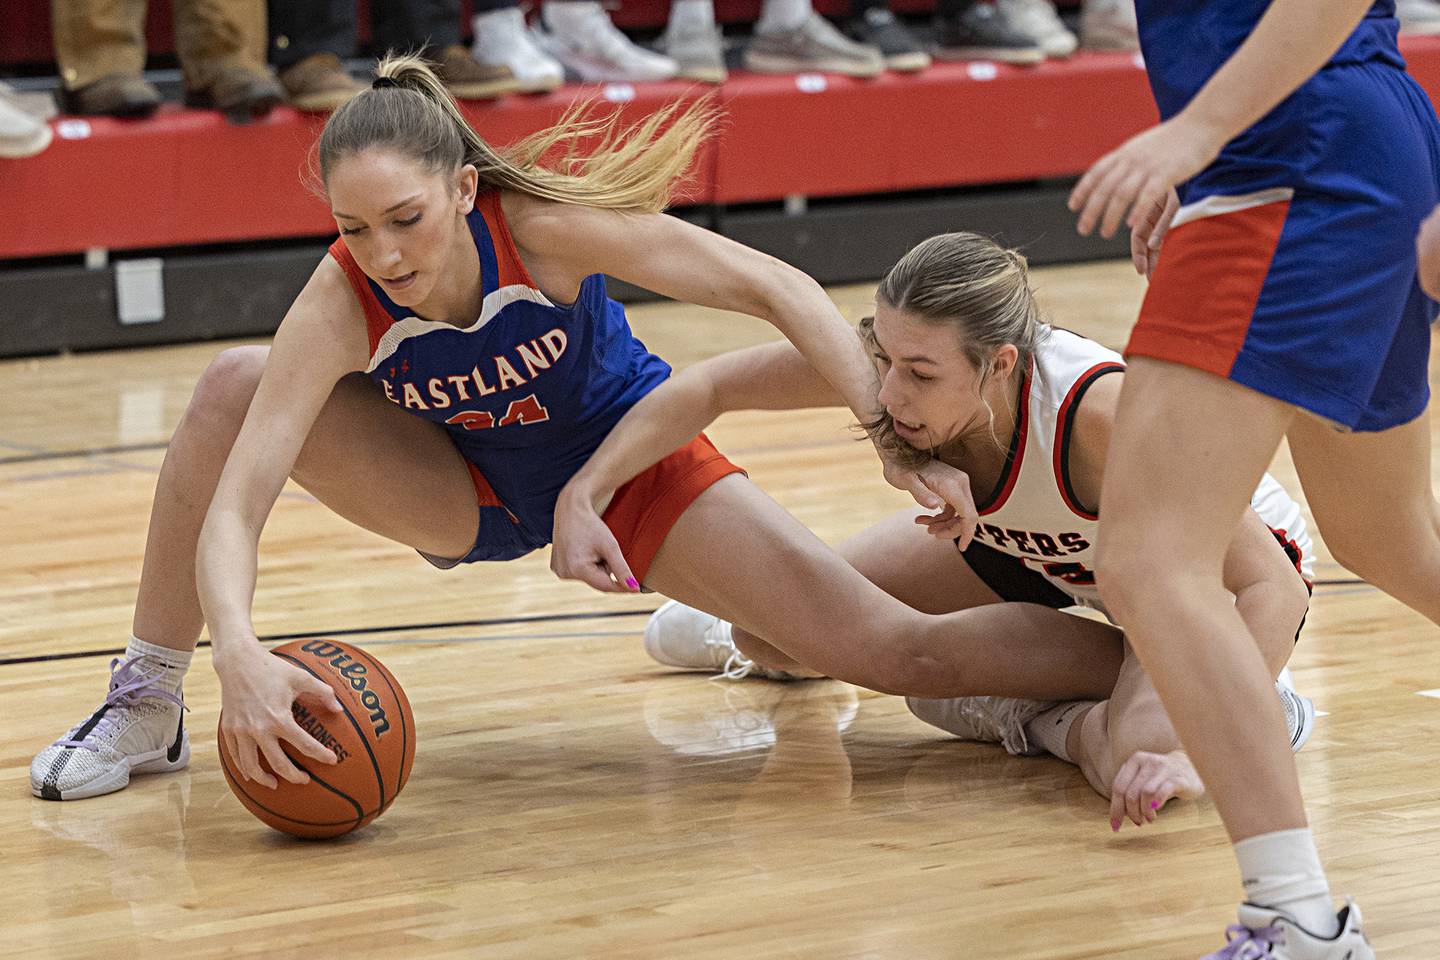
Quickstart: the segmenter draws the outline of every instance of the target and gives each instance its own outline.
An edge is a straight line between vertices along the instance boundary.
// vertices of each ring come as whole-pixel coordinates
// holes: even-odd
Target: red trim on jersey
[[[985,503],[977,508],[979,516],[985,516],[1000,510],[1006,503],[1018,480],[1028,439],[1030,390],[1033,380],[1033,360],[1031,369],[1027,371],[1018,400],[1019,415],[1014,438],[1008,455],[1006,472],[996,486],[995,490]]]
[[[345,272],[365,314],[370,353],[373,358],[381,338],[395,321],[375,296],[367,277],[358,265],[342,238],[337,238],[329,248],[329,254]]]
[[[1309,591],[1313,594],[1313,582],[1305,576],[1302,568],[1304,560],[1303,551],[1297,541],[1290,537],[1287,530],[1267,525],[1267,527],[1279,543],[1289,559],[1293,562],[1294,567]]]
[[[473,463],[466,461],[466,465],[471,476],[476,495],[477,504],[482,507],[498,507],[504,509],[514,523],[519,523],[518,519],[501,501],[486,477]]]
[[[1289,201],[1279,201],[1229,213],[1212,215],[1183,224],[1169,232],[1124,355],[1153,357],[1228,378],[1244,342],[1288,214]]]
[[[1058,489],[1065,504],[1073,513],[1085,520],[1098,521],[1098,514],[1087,511],[1072,498],[1068,476],[1068,459],[1069,439],[1067,427],[1074,407],[1099,375],[1124,371],[1124,365],[1113,361],[1104,361],[1089,368],[1074,382],[1059,408],[1054,439],[1054,473]]]
[[[498,269],[497,288],[519,284],[538,289],[525,267],[509,229],[503,210],[500,190],[491,190],[477,194],[476,205],[487,226],[495,253]]]

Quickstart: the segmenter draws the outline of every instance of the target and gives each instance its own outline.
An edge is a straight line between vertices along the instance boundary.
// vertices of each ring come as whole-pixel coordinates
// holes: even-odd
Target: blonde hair
[[[1003,447],[994,433],[994,411],[983,393],[994,371],[994,352],[1003,345],[1014,345],[1018,353],[1017,369],[1028,370],[1038,345],[1048,333],[1030,287],[1027,260],[1017,251],[1003,247],[987,237],[967,232],[953,232],[929,238],[911,249],[887,274],[877,289],[876,300],[929,324],[954,326],[964,356],[978,371],[976,391],[989,414],[992,438]],[[884,411],[874,420],[860,425],[871,438],[900,461],[914,466],[929,460],[934,452],[914,448],[895,433],[893,419]],[[871,316],[859,324],[859,333],[869,348],[878,349]]]
[[[636,212],[660,212],[673,200],[676,183],[689,168],[700,145],[710,136],[719,111],[708,97],[687,108],[678,100],[631,126],[621,127],[618,112],[592,119],[592,102],[577,102],[554,125],[504,149],[490,146],[473,128],[431,67],[416,55],[391,55],[380,62],[375,73],[394,82],[362,92],[337,109],[326,122],[317,146],[319,175],[323,184],[338,160],[373,147],[383,147],[410,157],[432,172],[448,173],[467,163],[476,166],[481,186],[506,189],[549,200]],[[562,152],[553,170],[540,162],[556,149]]]

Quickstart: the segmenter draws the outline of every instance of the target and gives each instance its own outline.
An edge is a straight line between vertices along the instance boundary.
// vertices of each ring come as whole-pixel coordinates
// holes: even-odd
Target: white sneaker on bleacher
[[[1067,58],[1075,52],[1079,44],[1078,38],[1063,24],[1051,0],[998,0],[999,6],[1005,11],[1014,27],[1034,40],[1048,58]]]
[[[1400,22],[1402,35],[1429,35],[1440,34],[1440,4],[1433,0],[1396,0],[1396,16]]]
[[[1115,51],[1131,51],[1139,49],[1138,30],[1134,0],[1082,0],[1082,9],[1080,23],[1080,46],[1090,50]]]
[[[791,674],[758,665],[741,653],[734,643],[731,623],[671,599],[656,610],[648,621],[644,636],[644,648],[651,658],[664,665],[715,673],[717,678],[737,680],[752,676],[778,680],[799,679]]]
[[[527,25],[523,11],[516,5],[476,15],[473,20],[474,40],[471,50],[474,59],[489,66],[503,66],[509,69],[518,83],[520,92],[544,92],[559,88],[564,82],[564,70],[561,64],[540,49],[534,34]]]
[[[126,787],[132,774],[171,772],[187,767],[190,755],[188,735],[183,722],[184,705],[180,696],[169,692],[158,681],[167,667],[152,656],[112,660],[109,693],[98,709],[35,757],[30,768],[30,785],[34,796],[52,800],[82,799],[114,792]]]
[[[639,47],[617,28],[600,3],[587,0],[568,0],[559,4],[543,4],[541,16],[546,30],[535,32],[534,36],[545,53],[563,65],[567,73],[582,82],[646,82],[672,79],[679,74],[679,65],[671,58]]]

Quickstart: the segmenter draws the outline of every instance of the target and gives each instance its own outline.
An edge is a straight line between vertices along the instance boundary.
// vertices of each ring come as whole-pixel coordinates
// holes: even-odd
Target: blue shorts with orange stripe
[[[1427,376],[1430,328],[1437,307],[1418,287],[1414,241],[1420,223],[1440,201],[1440,125],[1425,94],[1403,71],[1384,64],[1331,65],[1306,84],[1305,98],[1289,108],[1297,112],[1294,134],[1306,146],[1304,164],[1286,171],[1280,185],[1265,157],[1225,154],[1190,184],[1165,244],[1125,355],[1152,357],[1211,372],[1307,410],[1345,430],[1380,431],[1409,421],[1424,411],[1430,397]]]
[[[703,433],[619,488],[603,515],[635,577],[642,581],[672,526],[698,496],[723,477],[744,471],[721,454]],[[549,539],[527,529],[502,502],[479,469],[467,461],[480,510],[479,524],[473,549],[463,558],[447,559],[421,554],[434,565],[446,570],[468,562],[514,560],[546,545]]]

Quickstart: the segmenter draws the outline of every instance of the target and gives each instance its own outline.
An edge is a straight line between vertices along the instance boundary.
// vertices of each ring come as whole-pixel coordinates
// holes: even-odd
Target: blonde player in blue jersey
[[[1425,93],[1404,73],[1392,0],[1138,0],[1137,13],[1146,68],[1163,121],[1096,162],[1070,197],[1081,233],[1130,226],[1137,268],[1152,278],[1127,354],[1129,366],[1110,454],[1099,568],[1100,591],[1128,634],[1213,796],[1231,837],[1246,890],[1239,921],[1215,958],[1269,957],[1293,960],[1367,960],[1373,956],[1353,903],[1336,914],[1253,634],[1233,611],[1210,602],[1221,590],[1220,567],[1247,495],[1285,437],[1321,532],[1339,563],[1440,623],[1440,516],[1431,488],[1427,364],[1434,306],[1417,282],[1416,229],[1440,199],[1440,124]],[[1162,548],[1174,539],[1192,546],[1181,555]],[[1214,710],[1215,690],[1227,690],[1225,710]]]
[[[168,449],[156,492],[131,642],[103,703],[31,763],[31,789],[40,798],[77,799],[119,790],[133,774],[181,769],[189,760],[179,687],[203,623],[209,628],[224,704],[222,732],[243,776],[263,784],[306,779],[279,748],[282,740],[320,763],[334,758],[292,720],[293,700],[330,705],[329,689],[264,651],[252,625],[259,533],[287,477],[293,477],[338,515],[419,551],[438,566],[516,557],[548,542],[558,493],[629,408],[664,382],[670,370],[631,334],[620,305],[605,297],[604,273],[682,300],[744,310],[776,324],[862,419],[878,415],[878,380],[865,352],[819,285],[793,268],[659,211],[707,130],[706,110],[662,113],[626,134],[611,124],[563,124],[502,155],[485,145],[423,62],[400,57],[381,64],[379,81],[328,118],[318,149],[319,169],[341,235],[294,303],[270,346],[228,350],[206,371]],[[722,615],[743,618],[845,679],[919,695],[1020,691],[1003,671],[974,668],[995,661],[992,619],[982,612],[947,617],[925,616],[884,594],[754,487],[702,437],[691,436],[678,452],[639,474],[608,502],[603,519],[620,549],[582,574],[624,590],[646,586]],[[1121,656],[1106,628],[1031,650],[1053,678],[1026,695],[1060,698],[1101,695],[1112,687]],[[955,472],[936,463],[913,468],[891,461],[886,474],[924,501],[957,500]],[[591,159],[554,173],[536,158],[604,133]],[[875,635],[904,635],[914,642],[869,650]],[[952,661],[936,664],[930,648],[953,650]]]
[[[934,515],[909,509],[862,532],[837,548],[865,577],[908,605],[930,613],[985,610],[992,617],[995,663],[971,665],[982,672],[1006,671],[1016,687],[1048,685],[1047,665],[1029,660],[1031,642],[1056,642],[1096,623],[1058,611],[1075,606],[1103,610],[1092,572],[1103,465],[1123,369],[1119,356],[1092,341],[1041,321],[1021,257],[974,233],[953,233],[930,238],[906,254],[878,285],[875,315],[859,328],[881,378],[882,434],[891,448],[913,463],[935,458],[964,472],[976,500],[968,526],[953,510]],[[1012,697],[909,698],[916,716],[961,738],[998,741],[1014,754],[1046,752],[1077,765],[1097,792],[1109,800],[1113,829],[1126,818],[1142,826],[1172,797],[1194,796],[1203,789],[1135,658],[1127,651],[1105,701],[1052,702]],[[729,410],[799,408],[842,404],[842,399],[790,344],[782,342],[730,353],[694,365],[635,407],[562,492],[554,549],[562,576],[570,563],[584,570],[609,540],[596,509],[627,476]],[[1256,490],[1243,532],[1227,557],[1225,579],[1233,604],[1262,640],[1271,673],[1284,667],[1308,607],[1309,538],[1297,504],[1268,476]],[[754,674],[781,679],[818,672],[806,650],[672,600],[653,615],[644,636],[647,653],[667,666],[718,671],[731,680]],[[1297,750],[1309,732],[1314,707],[1287,687],[1277,684]],[[870,642],[877,650],[902,639],[877,633]],[[1109,628],[1115,648],[1125,650],[1121,633]]]

